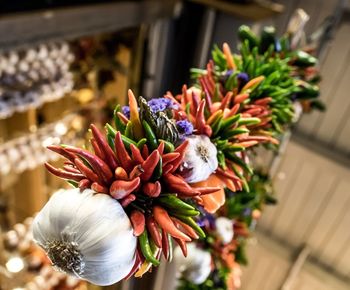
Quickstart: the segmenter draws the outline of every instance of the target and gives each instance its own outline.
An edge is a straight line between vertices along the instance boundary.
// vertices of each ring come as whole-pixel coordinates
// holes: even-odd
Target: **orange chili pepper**
[[[164,231],[168,233],[175,238],[181,239],[188,242],[191,241],[191,238],[182,232],[175,226],[173,222],[170,218],[166,210],[159,206],[154,206],[153,211],[153,213],[155,220]]]

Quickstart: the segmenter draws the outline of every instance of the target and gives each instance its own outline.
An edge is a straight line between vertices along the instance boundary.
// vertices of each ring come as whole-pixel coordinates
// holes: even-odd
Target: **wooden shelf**
[[[47,41],[67,40],[99,33],[116,31],[121,29],[140,25],[142,23],[149,23],[158,18],[171,17],[174,15],[174,10],[176,1],[166,1],[157,0],[153,1],[125,1],[113,3],[82,6],[49,10],[44,11],[10,15],[0,17],[0,44],[1,50],[6,50],[24,47]]]
[[[217,0],[189,0],[192,2],[208,6],[228,14],[231,14],[238,17],[253,21],[257,21],[266,19],[274,16],[283,12],[284,10],[284,6],[280,4],[272,2],[268,0],[262,0],[256,1],[252,3],[244,4],[230,3],[229,1]]]

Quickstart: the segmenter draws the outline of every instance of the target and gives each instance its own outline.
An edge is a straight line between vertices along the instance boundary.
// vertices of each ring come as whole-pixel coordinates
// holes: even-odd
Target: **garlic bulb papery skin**
[[[205,135],[192,135],[185,139],[189,141],[189,143],[186,149],[182,167],[183,171],[181,174],[188,183],[193,183],[203,181],[207,179],[218,167],[217,152],[216,146],[211,142],[209,137]]]
[[[34,240],[44,249],[54,265],[60,270],[73,275],[97,285],[104,286],[113,284],[124,278],[131,270],[134,264],[137,239],[133,234],[133,230],[129,219],[122,207],[116,200],[105,194],[98,194],[88,188],[82,192],[78,189],[69,189],[56,192],[35,218],[32,227]]]
[[[218,237],[222,242],[223,244],[227,244],[231,242],[234,236],[233,223],[230,219],[224,217],[220,217],[215,220],[216,232]]]
[[[174,253],[175,260],[177,272],[181,273],[182,276],[187,280],[195,284],[202,284],[207,279],[210,274],[212,269],[211,264],[212,260],[209,252],[196,247],[194,243],[187,244],[188,252],[187,257],[184,257],[179,247],[176,247]]]

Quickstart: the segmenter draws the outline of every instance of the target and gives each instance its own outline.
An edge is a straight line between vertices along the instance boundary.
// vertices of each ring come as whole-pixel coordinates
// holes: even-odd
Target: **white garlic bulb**
[[[223,244],[227,244],[231,242],[234,236],[233,224],[232,220],[229,219],[224,217],[220,217],[215,220],[216,232],[219,238],[222,242]]]
[[[211,142],[209,137],[205,135],[192,135],[185,139],[189,141],[189,143],[186,149],[182,167],[183,171],[182,175],[188,183],[193,183],[203,181],[207,179],[218,167],[217,152],[216,146]]]
[[[184,257],[179,247],[175,248],[174,254],[176,266],[177,271],[187,280],[195,284],[202,284],[208,277],[212,269],[211,264],[212,259],[210,253],[201,249],[196,247],[194,243],[187,244],[188,252],[187,257]]]
[[[137,239],[134,235],[130,220],[119,203],[108,195],[104,194],[97,194],[88,188],[81,193],[78,189],[57,191],[35,218],[33,224],[33,232],[34,240],[44,249],[54,265],[60,270],[101,286],[114,284],[124,278],[131,270],[134,264]]]

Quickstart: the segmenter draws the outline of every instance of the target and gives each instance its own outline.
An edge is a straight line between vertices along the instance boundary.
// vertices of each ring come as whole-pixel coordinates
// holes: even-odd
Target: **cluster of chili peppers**
[[[224,44],[222,52],[217,46],[213,52],[213,60],[209,61],[206,70],[193,69],[193,74],[196,79],[196,86],[188,88],[184,86],[181,94],[174,96],[168,91],[163,98],[147,101],[141,97],[137,98],[128,90],[129,107],[117,106],[114,113],[114,127],[107,123],[103,134],[95,125],[91,125],[91,151],[69,146],[49,146],[49,149],[63,156],[66,160],[61,170],[46,163],[47,170],[82,190],[90,188],[96,192],[108,194],[123,206],[131,221],[138,244],[135,264],[128,276],[140,277],[153,266],[159,266],[162,253],[167,260],[171,260],[173,240],[179,245],[184,255],[188,255],[186,243],[205,237],[205,231],[210,232],[206,227],[202,228],[198,225],[199,207],[213,214],[217,211],[229,196],[235,193],[250,192],[249,183],[254,172],[249,164],[248,151],[258,144],[278,144],[276,137],[291,121],[294,114],[292,106],[292,94],[297,92],[298,84],[293,76],[289,58],[282,58],[270,47],[262,54],[258,47],[251,48],[249,41],[244,41],[241,48],[241,55],[233,55],[228,45]],[[206,135],[217,149],[218,168],[205,180],[194,184],[189,184],[181,173],[189,141],[185,139],[190,135]],[[236,245],[218,256],[232,262],[233,252],[240,248]],[[236,220],[235,231],[246,235],[246,224],[242,221]]]
[[[323,105],[317,98],[319,94],[318,82],[317,59],[304,51],[290,49],[287,35],[278,40],[273,29],[265,27],[259,39],[246,25],[239,28],[239,36],[242,41],[239,55],[232,54],[229,46],[225,43],[222,50],[215,46],[212,53],[212,58],[204,69],[191,69],[196,86],[188,90],[185,86],[181,95],[175,97],[179,105],[179,116],[191,120],[198,131],[209,136],[218,149],[219,167],[215,173],[221,180],[224,175],[225,199],[225,204],[213,215],[205,215],[201,220],[207,238],[197,241],[197,246],[210,251],[213,261],[213,271],[204,283],[196,285],[182,277],[178,290],[187,289],[198,290],[215,289],[232,290],[239,287],[232,282],[240,279],[234,275],[240,264],[246,264],[246,258],[244,253],[245,243],[260,216],[265,204],[275,204],[277,200],[271,195],[272,187],[269,178],[263,174],[253,174],[253,170],[249,164],[248,154],[250,148],[260,143],[278,145],[277,139],[291,124],[295,116],[293,103],[298,102],[302,104],[304,111],[308,111],[312,108],[323,109]],[[222,244],[215,231],[215,219],[219,217],[225,217],[231,220],[234,233],[231,243]]]
[[[177,171],[183,160],[185,150],[188,144],[187,140],[175,146],[167,140],[160,140],[145,118],[141,118],[138,103],[133,93],[129,90],[130,121],[121,111],[119,106],[115,112],[115,123],[117,130],[110,125],[106,124],[106,134],[104,134],[94,125],[90,126],[92,137],[90,141],[93,152],[85,149],[62,145],[58,146],[48,146],[49,149],[63,156],[66,160],[62,169],[58,169],[47,163],[46,168],[53,174],[68,181],[82,190],[90,188],[96,192],[107,194],[119,201],[129,216],[134,230],[134,235],[138,237],[139,241],[135,265],[129,275],[141,276],[153,266],[158,266],[160,262],[160,256],[162,252],[167,260],[171,260],[172,240],[178,243],[186,256],[187,251],[186,243],[205,236],[203,231],[197,224],[195,219],[199,212],[191,201],[203,195],[212,193],[220,190],[220,186],[206,187],[191,187]]]

